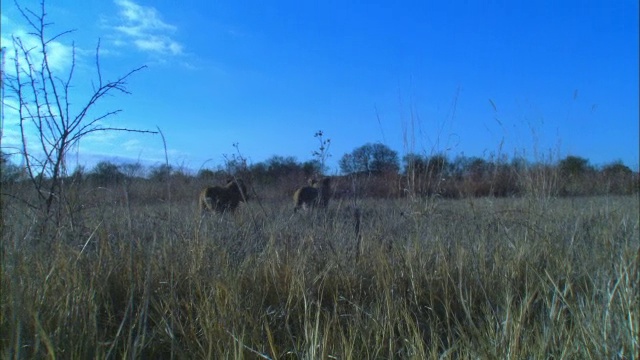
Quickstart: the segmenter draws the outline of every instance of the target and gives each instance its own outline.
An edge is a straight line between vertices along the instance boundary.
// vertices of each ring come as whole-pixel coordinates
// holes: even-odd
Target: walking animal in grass
[[[294,212],[302,208],[326,208],[331,196],[330,183],[331,181],[329,177],[325,177],[319,182],[314,180],[310,181],[310,186],[303,187],[296,190],[293,197],[295,206],[294,208]]]
[[[201,213],[210,212],[216,212],[220,213],[229,212],[234,212],[241,201],[247,202],[247,197],[246,187],[241,179],[236,180],[230,179],[225,186],[211,186],[203,189],[200,194],[199,203]]]

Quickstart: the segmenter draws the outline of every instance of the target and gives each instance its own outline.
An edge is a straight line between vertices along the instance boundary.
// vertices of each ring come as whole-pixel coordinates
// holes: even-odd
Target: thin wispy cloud
[[[26,30],[17,22],[11,21],[8,16],[2,15],[3,29],[0,39],[5,57],[3,80],[11,79],[15,80],[17,75],[16,69],[18,67],[23,84],[30,74],[37,80],[39,75],[33,72],[43,63],[43,57],[40,40]],[[2,105],[4,109],[3,119],[4,125],[2,133],[2,146],[10,153],[19,148],[22,141],[22,136],[19,129],[20,121],[20,115],[18,111],[20,104],[14,91],[6,86]],[[73,50],[72,46],[54,40],[47,43],[47,62],[55,78],[67,78],[72,65]],[[38,134],[37,129],[28,120],[25,125],[27,138],[34,138]],[[32,113],[36,112],[34,103],[28,99],[22,107],[29,108]],[[29,62],[33,67],[28,67]]]
[[[37,51],[41,46],[39,39],[32,35],[22,28],[8,28],[9,35],[2,34],[1,38],[2,46],[5,47],[7,63],[5,69],[10,76],[15,76],[15,68],[16,48],[14,43],[14,39],[21,42],[25,50],[29,50],[29,54],[31,63],[36,64],[42,63],[42,52]],[[47,60],[50,68],[59,76],[70,69],[73,50],[72,45],[67,45],[57,41],[52,41],[47,43]],[[24,53],[20,50],[18,53],[18,59],[22,68],[26,71],[26,62],[24,58]]]
[[[148,53],[164,55],[181,55],[183,52],[183,45],[170,36],[177,31],[177,27],[163,21],[160,13],[153,7],[140,5],[130,0],[114,0],[119,9],[118,16],[118,24],[112,27],[122,36],[116,40],[116,44],[131,44],[139,50]]]

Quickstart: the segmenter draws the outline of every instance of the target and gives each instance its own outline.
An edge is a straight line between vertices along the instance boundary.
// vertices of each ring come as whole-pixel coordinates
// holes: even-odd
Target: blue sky
[[[638,170],[639,149],[638,1],[404,1],[400,2],[294,1],[240,1],[58,0],[45,3],[53,32],[76,28],[52,47],[52,55],[61,74],[68,70],[69,46],[73,40],[77,48],[76,91],[73,104],[82,104],[94,78],[94,50],[100,38],[102,75],[112,79],[144,64],[148,67],[127,81],[132,94],[110,97],[98,105],[96,113],[117,109],[124,112],[105,120],[104,125],[164,131],[170,163],[191,168],[214,168],[235,152],[234,143],[252,164],[276,155],[294,156],[300,161],[310,160],[318,144],[313,134],[320,129],[331,140],[330,165],[335,166],[341,156],[366,143],[382,142],[402,155],[408,152],[489,157],[496,154],[524,156],[532,160],[556,160],[568,155],[583,156],[596,166],[619,160]],[[85,138],[79,145],[79,154],[70,160],[91,166],[97,159],[110,158],[156,164],[164,161],[164,148],[160,136],[111,132]],[[11,47],[11,34],[24,36],[26,28],[12,1],[2,1],[2,46]],[[6,108],[2,145],[5,149],[17,143],[15,114]],[[38,1],[22,0],[20,5],[37,11]]]

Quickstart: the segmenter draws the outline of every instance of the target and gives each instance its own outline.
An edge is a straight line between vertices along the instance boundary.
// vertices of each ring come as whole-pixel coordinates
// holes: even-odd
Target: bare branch
[[[145,65],[132,70],[128,73],[115,81],[108,83],[104,85],[100,84],[100,86],[94,93],[91,97],[86,105],[79,113],[74,120],[74,122],[78,122],[84,118],[91,107],[101,98],[113,90],[117,90],[123,93],[130,94],[130,92],[126,90],[125,86],[126,84],[125,80],[133,74],[146,68],[147,66]]]
[[[115,91],[126,94],[130,94],[127,88],[127,79],[147,66],[141,66],[130,71],[113,81],[105,81],[101,70],[99,54],[100,48],[100,40],[98,40],[95,60],[98,85],[93,90],[85,104],[80,106],[76,114],[71,105],[72,84],[76,67],[76,46],[73,42],[70,68],[64,76],[57,76],[50,61],[49,45],[76,30],[66,30],[49,37],[46,32],[53,23],[46,21],[45,1],[41,0],[39,13],[13,2],[32,32],[29,34],[37,39],[38,45],[27,49],[24,40],[12,35],[15,51],[14,61],[16,73],[10,81],[10,88],[18,99],[17,111],[20,119],[19,123],[22,140],[21,151],[25,160],[28,174],[41,202],[45,224],[48,220],[53,203],[64,199],[64,189],[62,177],[66,172],[66,153],[84,137],[90,134],[103,131],[122,131],[138,133],[157,134],[155,131],[139,130],[101,125],[101,121],[108,117],[118,114],[121,110],[108,111],[92,118],[87,117],[91,109],[104,97]],[[35,129],[37,144],[31,149],[28,141],[32,136]],[[47,174],[50,178],[45,183],[44,178]]]
[[[101,42],[101,41],[99,38],[98,41],[96,48],[96,58],[95,63],[96,61],[96,67],[98,79],[98,87],[101,88],[102,86],[102,79],[100,63],[99,58],[99,53]]]
[[[18,4],[17,0],[13,0],[16,7],[21,14],[22,16],[37,33],[39,27],[35,25],[28,14],[29,14],[34,17],[39,17],[33,11],[27,8],[23,8]],[[44,2],[40,3],[43,7]]]
[[[76,52],[75,41],[72,45],[72,62],[68,77],[66,81],[67,82],[63,82],[65,102],[65,115],[66,119],[70,119],[69,109],[70,103],[68,100],[69,98],[69,91],[75,68],[76,62]]]
[[[127,128],[105,127],[95,127],[97,128],[90,129],[84,130],[86,131],[79,132],[68,140],[70,144],[75,143],[85,136],[89,134],[97,132],[112,131],[119,131],[132,133],[149,134],[159,134],[159,131],[141,130],[131,129]]]
[[[44,44],[47,45],[52,42],[61,37],[68,34],[76,32],[76,29],[71,29],[73,30],[67,30],[60,33],[48,39]],[[45,26],[51,25],[54,23],[49,23],[51,24],[42,24]]]

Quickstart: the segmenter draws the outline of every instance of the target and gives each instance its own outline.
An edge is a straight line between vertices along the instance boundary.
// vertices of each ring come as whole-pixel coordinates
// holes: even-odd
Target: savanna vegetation
[[[312,161],[299,163],[295,158],[276,156],[264,162],[249,165],[239,152],[218,169],[203,169],[195,174],[167,163],[147,169],[139,164],[98,163],[93,169],[66,169],[66,154],[87,134],[104,131],[138,131],[104,127],[102,120],[120,110],[97,114],[88,111],[108,93],[126,92],[126,79],[143,67],[103,83],[96,50],[97,90],[75,115],[71,96],[73,68],[67,76],[54,75],[47,63],[47,44],[69,32],[48,37],[43,1],[41,11],[21,11],[41,46],[30,47],[14,36],[16,74],[7,80],[19,112],[23,144],[16,151],[24,161],[20,167],[1,156],[1,194],[0,357],[10,359],[35,358],[169,358],[188,359],[253,358],[275,359],[504,358],[639,359],[639,282],[640,240],[638,175],[619,162],[600,167],[591,166],[588,160],[572,155],[555,162],[532,163],[522,159],[449,157],[409,153],[402,158],[383,144],[365,144],[340,159],[341,176],[331,176],[331,200],[315,209],[294,212],[293,193],[309,179],[325,172],[330,142],[321,131],[315,134],[319,145]],[[205,186],[223,186],[229,178],[243,180],[247,193],[235,211],[201,212],[198,195]],[[219,187],[210,198],[220,199]]]
[[[638,358],[639,210],[636,177],[628,192],[592,195],[578,184],[586,174],[561,175],[566,160],[554,166],[513,173],[518,196],[472,196],[465,186],[498,188],[501,176],[488,176],[486,185],[463,176],[449,186],[460,186],[457,196],[410,192],[409,174],[396,174],[406,186],[395,198],[372,193],[366,187],[396,189],[388,173],[334,177],[334,191],[343,188],[324,210],[293,212],[292,190],[305,182],[304,165],[276,176],[267,169],[287,169],[262,163],[244,170],[250,201],[240,205],[236,212],[201,216],[198,207],[198,193],[205,184],[223,184],[223,169],[193,175],[164,166],[146,171],[140,166],[101,164],[84,174],[79,170],[65,179],[65,201],[53,207],[58,214],[44,226],[31,183],[6,179],[2,187],[2,298],[1,343],[3,358],[61,357],[68,358],[472,358]],[[605,170],[588,169],[590,179],[607,179]],[[587,196],[559,196],[563,187]],[[613,178],[599,184],[611,192]],[[428,184],[431,177],[421,176],[416,179]]]

